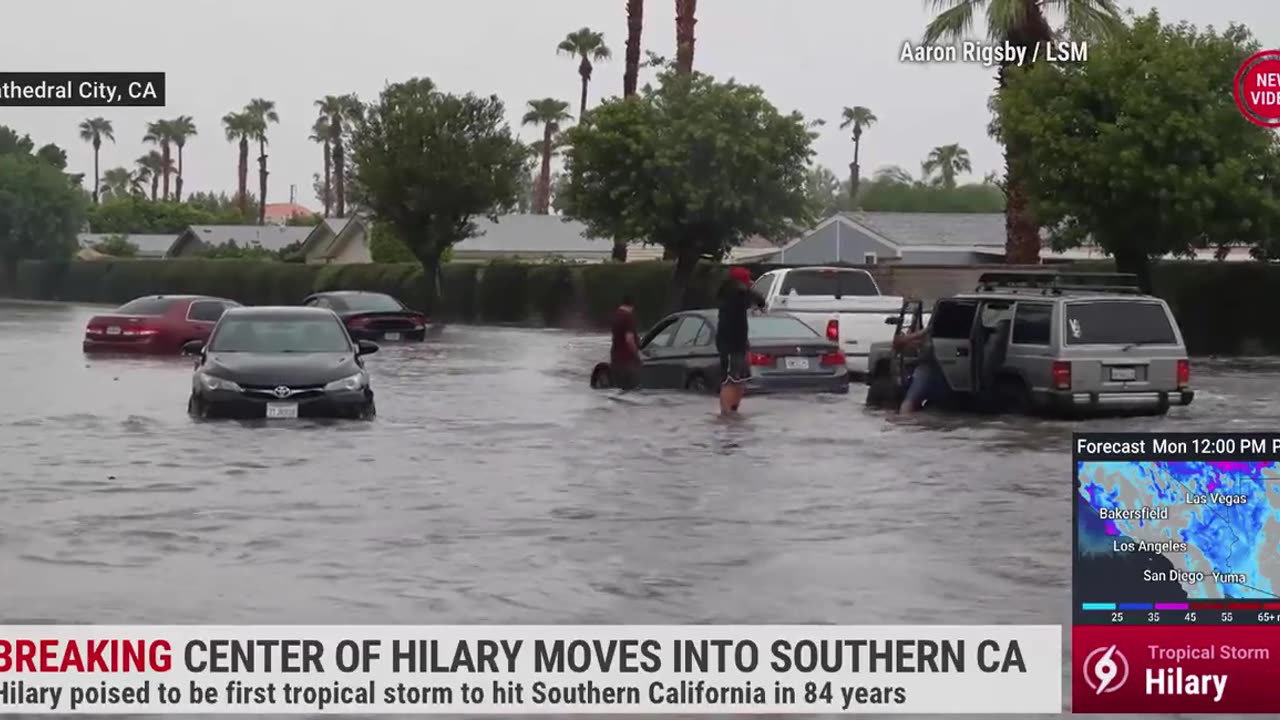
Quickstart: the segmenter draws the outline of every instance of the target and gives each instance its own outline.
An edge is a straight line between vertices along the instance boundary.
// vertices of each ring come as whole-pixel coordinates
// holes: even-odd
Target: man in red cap
[[[720,408],[723,415],[737,414],[745,389],[745,384],[750,377],[750,369],[747,357],[749,347],[748,338],[748,314],[753,306],[763,309],[766,305],[764,298],[751,289],[752,275],[746,267],[735,266],[730,269],[729,279],[722,291],[717,324],[716,344],[720,359],[722,383],[720,393]]]

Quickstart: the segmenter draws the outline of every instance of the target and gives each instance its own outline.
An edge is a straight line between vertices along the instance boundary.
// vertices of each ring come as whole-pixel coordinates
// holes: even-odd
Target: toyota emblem
[[[289,387],[285,386],[279,386],[273,389],[273,394],[279,398],[285,398],[291,395],[292,391]]]

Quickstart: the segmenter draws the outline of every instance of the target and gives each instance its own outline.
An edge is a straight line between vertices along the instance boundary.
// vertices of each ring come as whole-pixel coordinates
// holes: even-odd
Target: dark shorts
[[[927,363],[922,363],[915,368],[907,390],[905,400],[909,402],[915,407],[919,407],[928,402],[936,402],[942,399],[948,389],[945,379],[938,370]]]
[[[722,384],[739,384],[747,381],[750,377],[750,370],[747,359],[746,353],[729,353],[720,355],[720,363]]]
[[[631,390],[636,389],[639,385],[639,369],[637,365],[624,363],[622,364],[612,364],[610,368],[610,373],[613,387],[624,390]]]

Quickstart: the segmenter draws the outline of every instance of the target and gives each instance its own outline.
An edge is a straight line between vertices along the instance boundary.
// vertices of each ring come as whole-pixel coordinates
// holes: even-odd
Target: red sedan
[[[216,297],[181,295],[148,296],[135,299],[106,314],[93,316],[88,322],[83,343],[84,353],[113,353],[180,354],[183,345],[190,340],[207,341],[214,326],[226,309],[240,306],[234,301]]]

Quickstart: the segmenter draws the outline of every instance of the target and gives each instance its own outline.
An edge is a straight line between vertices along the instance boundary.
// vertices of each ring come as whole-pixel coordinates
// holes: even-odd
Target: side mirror
[[[182,354],[187,355],[198,355],[202,354],[205,348],[205,341],[201,340],[192,340],[183,344],[181,350]]]
[[[371,354],[378,352],[379,346],[374,342],[366,340],[359,340],[357,343],[357,355],[360,356]]]
[[[896,326],[898,324],[899,320],[898,316],[887,316],[884,321],[884,325],[892,325]]]

